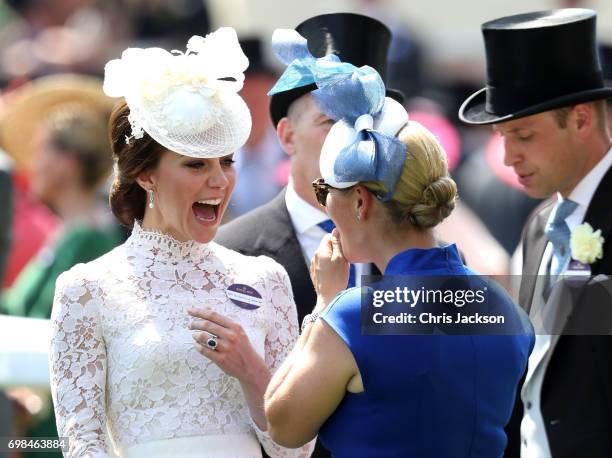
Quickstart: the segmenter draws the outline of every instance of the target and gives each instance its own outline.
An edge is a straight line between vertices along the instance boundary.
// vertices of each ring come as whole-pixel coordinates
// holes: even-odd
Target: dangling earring
[[[151,209],[155,208],[154,207],[154,194],[153,189],[149,189],[148,192],[149,200],[148,207]]]

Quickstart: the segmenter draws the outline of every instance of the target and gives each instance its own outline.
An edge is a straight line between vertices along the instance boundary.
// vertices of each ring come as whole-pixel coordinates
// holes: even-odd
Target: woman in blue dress
[[[357,68],[338,59],[314,60],[303,48],[304,42],[284,34],[286,45],[282,48],[292,61],[285,84],[295,84],[295,72],[301,72],[301,81],[316,83],[319,89],[312,93],[322,111],[337,121],[326,138],[320,161],[322,178],[313,184],[321,205],[325,207],[337,228],[323,241],[310,267],[319,298],[314,309],[304,320],[296,348],[273,377],[266,393],[266,414],[271,435],[279,444],[295,447],[310,441],[316,434],[335,457],[388,457],[483,458],[502,457],[507,441],[504,428],[510,417],[518,387],[535,340],[527,317],[500,288],[489,287],[484,305],[460,307],[458,302],[430,308],[422,300],[406,310],[433,311],[442,317],[441,306],[453,320],[474,310],[494,311],[505,319],[505,326],[455,325],[434,326],[424,325],[408,335],[398,335],[393,326],[367,324],[373,294],[366,294],[362,312],[362,288],[345,289],[351,263],[374,262],[387,279],[435,276],[458,279],[460,284],[481,277],[464,265],[454,244],[438,246],[433,228],[453,211],[458,189],[448,173],[445,153],[433,135],[416,122],[410,121],[403,107],[387,97],[380,76],[370,67]]]

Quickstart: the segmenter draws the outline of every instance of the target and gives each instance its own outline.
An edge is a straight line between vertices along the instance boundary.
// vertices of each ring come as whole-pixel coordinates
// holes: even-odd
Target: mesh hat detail
[[[124,97],[130,110],[130,120],[133,139],[142,138],[144,131],[166,148],[180,154],[197,158],[210,158],[226,156],[238,150],[248,139],[252,123],[250,113],[245,101],[236,93],[242,89],[245,71],[250,63],[240,47],[234,28],[223,27],[205,37],[194,36],[188,41],[186,52],[175,50],[169,52],[160,48],[128,48],[122,54],[121,58],[109,61],[105,67],[104,92],[111,97]]]

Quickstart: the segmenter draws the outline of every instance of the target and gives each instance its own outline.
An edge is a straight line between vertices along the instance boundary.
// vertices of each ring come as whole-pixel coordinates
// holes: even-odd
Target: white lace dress
[[[95,261],[75,266],[58,278],[52,315],[53,334],[50,360],[52,392],[59,434],[70,439],[69,457],[101,457],[117,455],[124,457],[261,457],[259,442],[272,457],[308,457],[312,449],[311,444],[295,450],[281,448],[254,425],[238,380],[227,375],[197,351],[188,324],[191,318],[187,313],[189,307],[209,307],[241,324],[254,347],[272,370],[276,369],[294,345],[298,332],[296,312],[288,276],[279,264],[266,257],[247,257],[213,243],[179,242],[168,236],[143,230],[136,223],[132,235],[125,243]],[[232,284],[249,285],[262,295],[263,305],[253,310],[242,308],[228,298],[227,289]]]

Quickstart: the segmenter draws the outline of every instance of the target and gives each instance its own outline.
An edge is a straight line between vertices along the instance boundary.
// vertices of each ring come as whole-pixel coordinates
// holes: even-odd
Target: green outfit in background
[[[49,319],[51,312],[56,280],[59,275],[79,263],[86,263],[103,255],[122,242],[123,238],[118,228],[112,227],[103,229],[88,227],[84,225],[74,225],[67,229],[59,237],[56,244],[50,248],[44,247],[34,260],[30,262],[19,275],[14,284],[7,292],[2,303],[2,310],[7,314],[17,316]]]
[[[51,313],[56,280],[59,275],[79,263],[86,263],[101,256],[123,242],[124,237],[117,226],[113,226],[103,229],[90,227],[83,224],[76,224],[64,229],[63,233],[57,238],[57,242],[51,247],[44,247],[41,251],[24,269],[16,280],[11,289],[7,291],[1,304],[0,310],[10,315],[34,318],[49,318]],[[53,408],[45,415],[38,418],[38,422],[24,434],[28,437],[56,437],[57,433]],[[63,456],[47,453],[29,453],[28,458],[48,458]],[[52,406],[50,395],[47,402]]]

